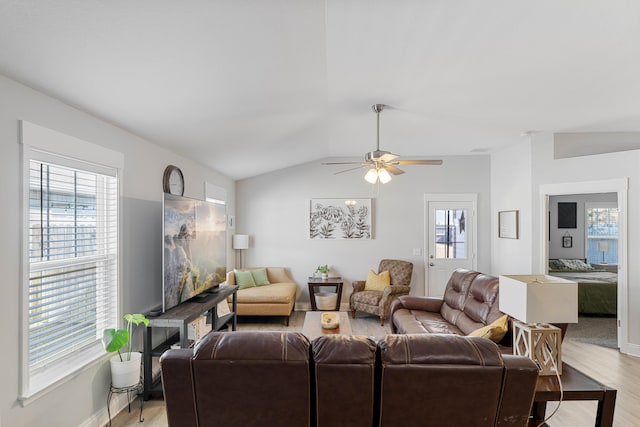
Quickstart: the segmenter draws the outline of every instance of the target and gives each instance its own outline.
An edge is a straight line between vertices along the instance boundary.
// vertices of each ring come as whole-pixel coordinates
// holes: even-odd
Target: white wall
[[[19,387],[20,293],[20,247],[22,226],[20,208],[20,165],[19,120],[22,119],[122,152],[125,158],[122,201],[123,252],[123,308],[125,312],[144,311],[161,304],[161,279],[162,234],[161,223],[162,174],[166,165],[175,164],[181,168],[185,177],[185,196],[202,199],[205,180],[227,189],[229,196],[229,213],[235,213],[234,181],[127,132],[4,77],[0,75],[0,118],[1,174],[4,191],[4,205],[1,211],[4,244],[0,246],[0,269],[3,274],[3,293],[0,302],[0,342],[4,342],[4,350],[1,355],[3,385],[0,389],[0,424],[8,426],[59,426],[104,425],[106,402],[109,383],[109,366],[106,358],[99,363],[88,368],[54,390],[22,407],[17,400]],[[233,254],[229,244],[228,259],[232,266]]]
[[[490,274],[496,275],[507,274],[526,274],[532,272],[532,228],[531,224],[532,212],[531,173],[531,143],[529,138],[527,137],[491,155],[491,229],[492,253]],[[498,238],[498,211],[519,210],[519,239]]]
[[[297,308],[309,307],[307,279],[319,264],[329,264],[333,275],[341,275],[347,283],[343,292],[343,305],[351,291],[350,281],[364,280],[369,269],[376,269],[381,258],[403,259],[414,263],[412,295],[424,295],[424,193],[478,193],[478,270],[487,272],[490,261],[490,224],[489,207],[490,199],[489,156],[445,157],[443,166],[408,166],[403,168],[407,173],[396,177],[388,184],[380,186],[378,195],[373,202],[374,240],[362,241],[336,240],[310,240],[309,235],[309,206],[311,198],[355,198],[372,197],[372,187],[363,180],[366,169],[335,175],[340,167],[320,166],[320,161],[286,169],[237,182],[237,232],[250,234],[250,249],[244,251],[245,266],[283,266],[289,268],[300,289]],[[421,255],[413,255],[414,248],[420,249]]]
[[[541,245],[546,243],[537,237],[543,235],[540,225],[544,223],[540,217],[540,189],[543,185],[612,180],[629,180],[628,211],[623,213],[628,219],[627,237],[628,249],[627,253],[628,265],[619,265],[622,274],[627,274],[627,288],[623,294],[627,298],[623,302],[628,316],[626,323],[628,325],[627,336],[622,339],[630,344],[626,350],[640,356],[640,310],[636,309],[640,306],[640,264],[630,261],[636,259],[640,253],[640,224],[633,219],[640,217],[640,193],[636,190],[640,184],[640,151],[632,151],[554,160],[553,155],[553,135],[549,133],[539,133],[532,136],[532,159],[533,223],[533,265],[535,273],[540,273],[539,266],[543,266],[546,261],[541,259]]]
[[[598,193],[594,194],[580,194],[557,196],[550,196],[549,201],[550,222],[549,259],[557,259],[561,258],[570,259],[578,259],[587,258],[586,251],[585,204],[601,202],[617,203],[617,196],[615,193]],[[576,202],[576,229],[558,229],[558,202]],[[572,248],[565,248],[562,245],[562,239],[565,235],[572,236]]]

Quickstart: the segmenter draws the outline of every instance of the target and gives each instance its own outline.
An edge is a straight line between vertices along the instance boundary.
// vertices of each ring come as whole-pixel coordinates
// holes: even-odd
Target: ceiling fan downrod
[[[385,104],[375,104],[370,108],[376,113],[377,119],[377,131],[376,148],[376,152],[380,151],[380,146],[379,142],[380,138],[380,114],[386,106]]]

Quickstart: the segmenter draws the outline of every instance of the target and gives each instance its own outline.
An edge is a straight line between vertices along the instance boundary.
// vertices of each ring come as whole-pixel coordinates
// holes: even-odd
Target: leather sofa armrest
[[[193,349],[170,349],[164,353],[160,358],[163,392],[166,405],[167,418],[169,425],[197,425],[196,413],[193,408],[194,408],[196,400],[194,383],[192,373]]]
[[[504,370],[503,386],[500,406],[499,409],[498,420],[507,420],[515,425],[527,425],[528,418],[533,402],[538,375],[538,369],[535,363],[527,357],[503,354]]]
[[[363,291],[365,286],[366,281],[353,281],[352,284],[354,294],[356,292],[358,292]]]
[[[418,310],[430,312],[440,312],[443,302],[442,298],[432,297],[427,297],[413,296],[408,295],[399,297],[399,302],[402,306],[398,308],[405,308],[411,310]]]

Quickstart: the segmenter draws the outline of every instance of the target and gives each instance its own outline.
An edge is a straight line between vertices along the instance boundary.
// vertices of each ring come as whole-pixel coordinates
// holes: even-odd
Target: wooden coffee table
[[[562,369],[563,401],[594,400],[598,402],[595,424],[596,427],[611,427],[613,423],[616,395],[618,391],[605,385],[567,364],[563,363]],[[540,376],[537,382],[535,395],[531,414],[533,414],[529,426],[536,426],[545,418],[546,404],[550,401],[560,401],[560,390],[556,376]],[[553,418],[548,422],[553,423]]]
[[[333,312],[339,315],[340,326],[335,329],[324,329],[321,325],[321,317],[324,312],[320,311],[307,311],[305,317],[302,332],[309,340],[313,340],[313,339],[323,335],[352,335],[352,331],[349,317],[347,312]]]

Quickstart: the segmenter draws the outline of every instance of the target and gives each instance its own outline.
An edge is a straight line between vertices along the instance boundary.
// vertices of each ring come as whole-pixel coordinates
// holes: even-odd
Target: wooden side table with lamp
[[[598,401],[595,424],[598,427],[612,427],[617,390],[603,384],[565,363],[561,359],[561,350],[562,338],[560,329],[549,323],[578,323],[578,304],[577,283],[547,275],[509,275],[500,277],[499,302],[501,311],[513,317],[513,348],[514,354],[528,356],[539,366],[540,371],[529,426],[545,425],[546,406],[549,401],[570,401],[593,400]]]

